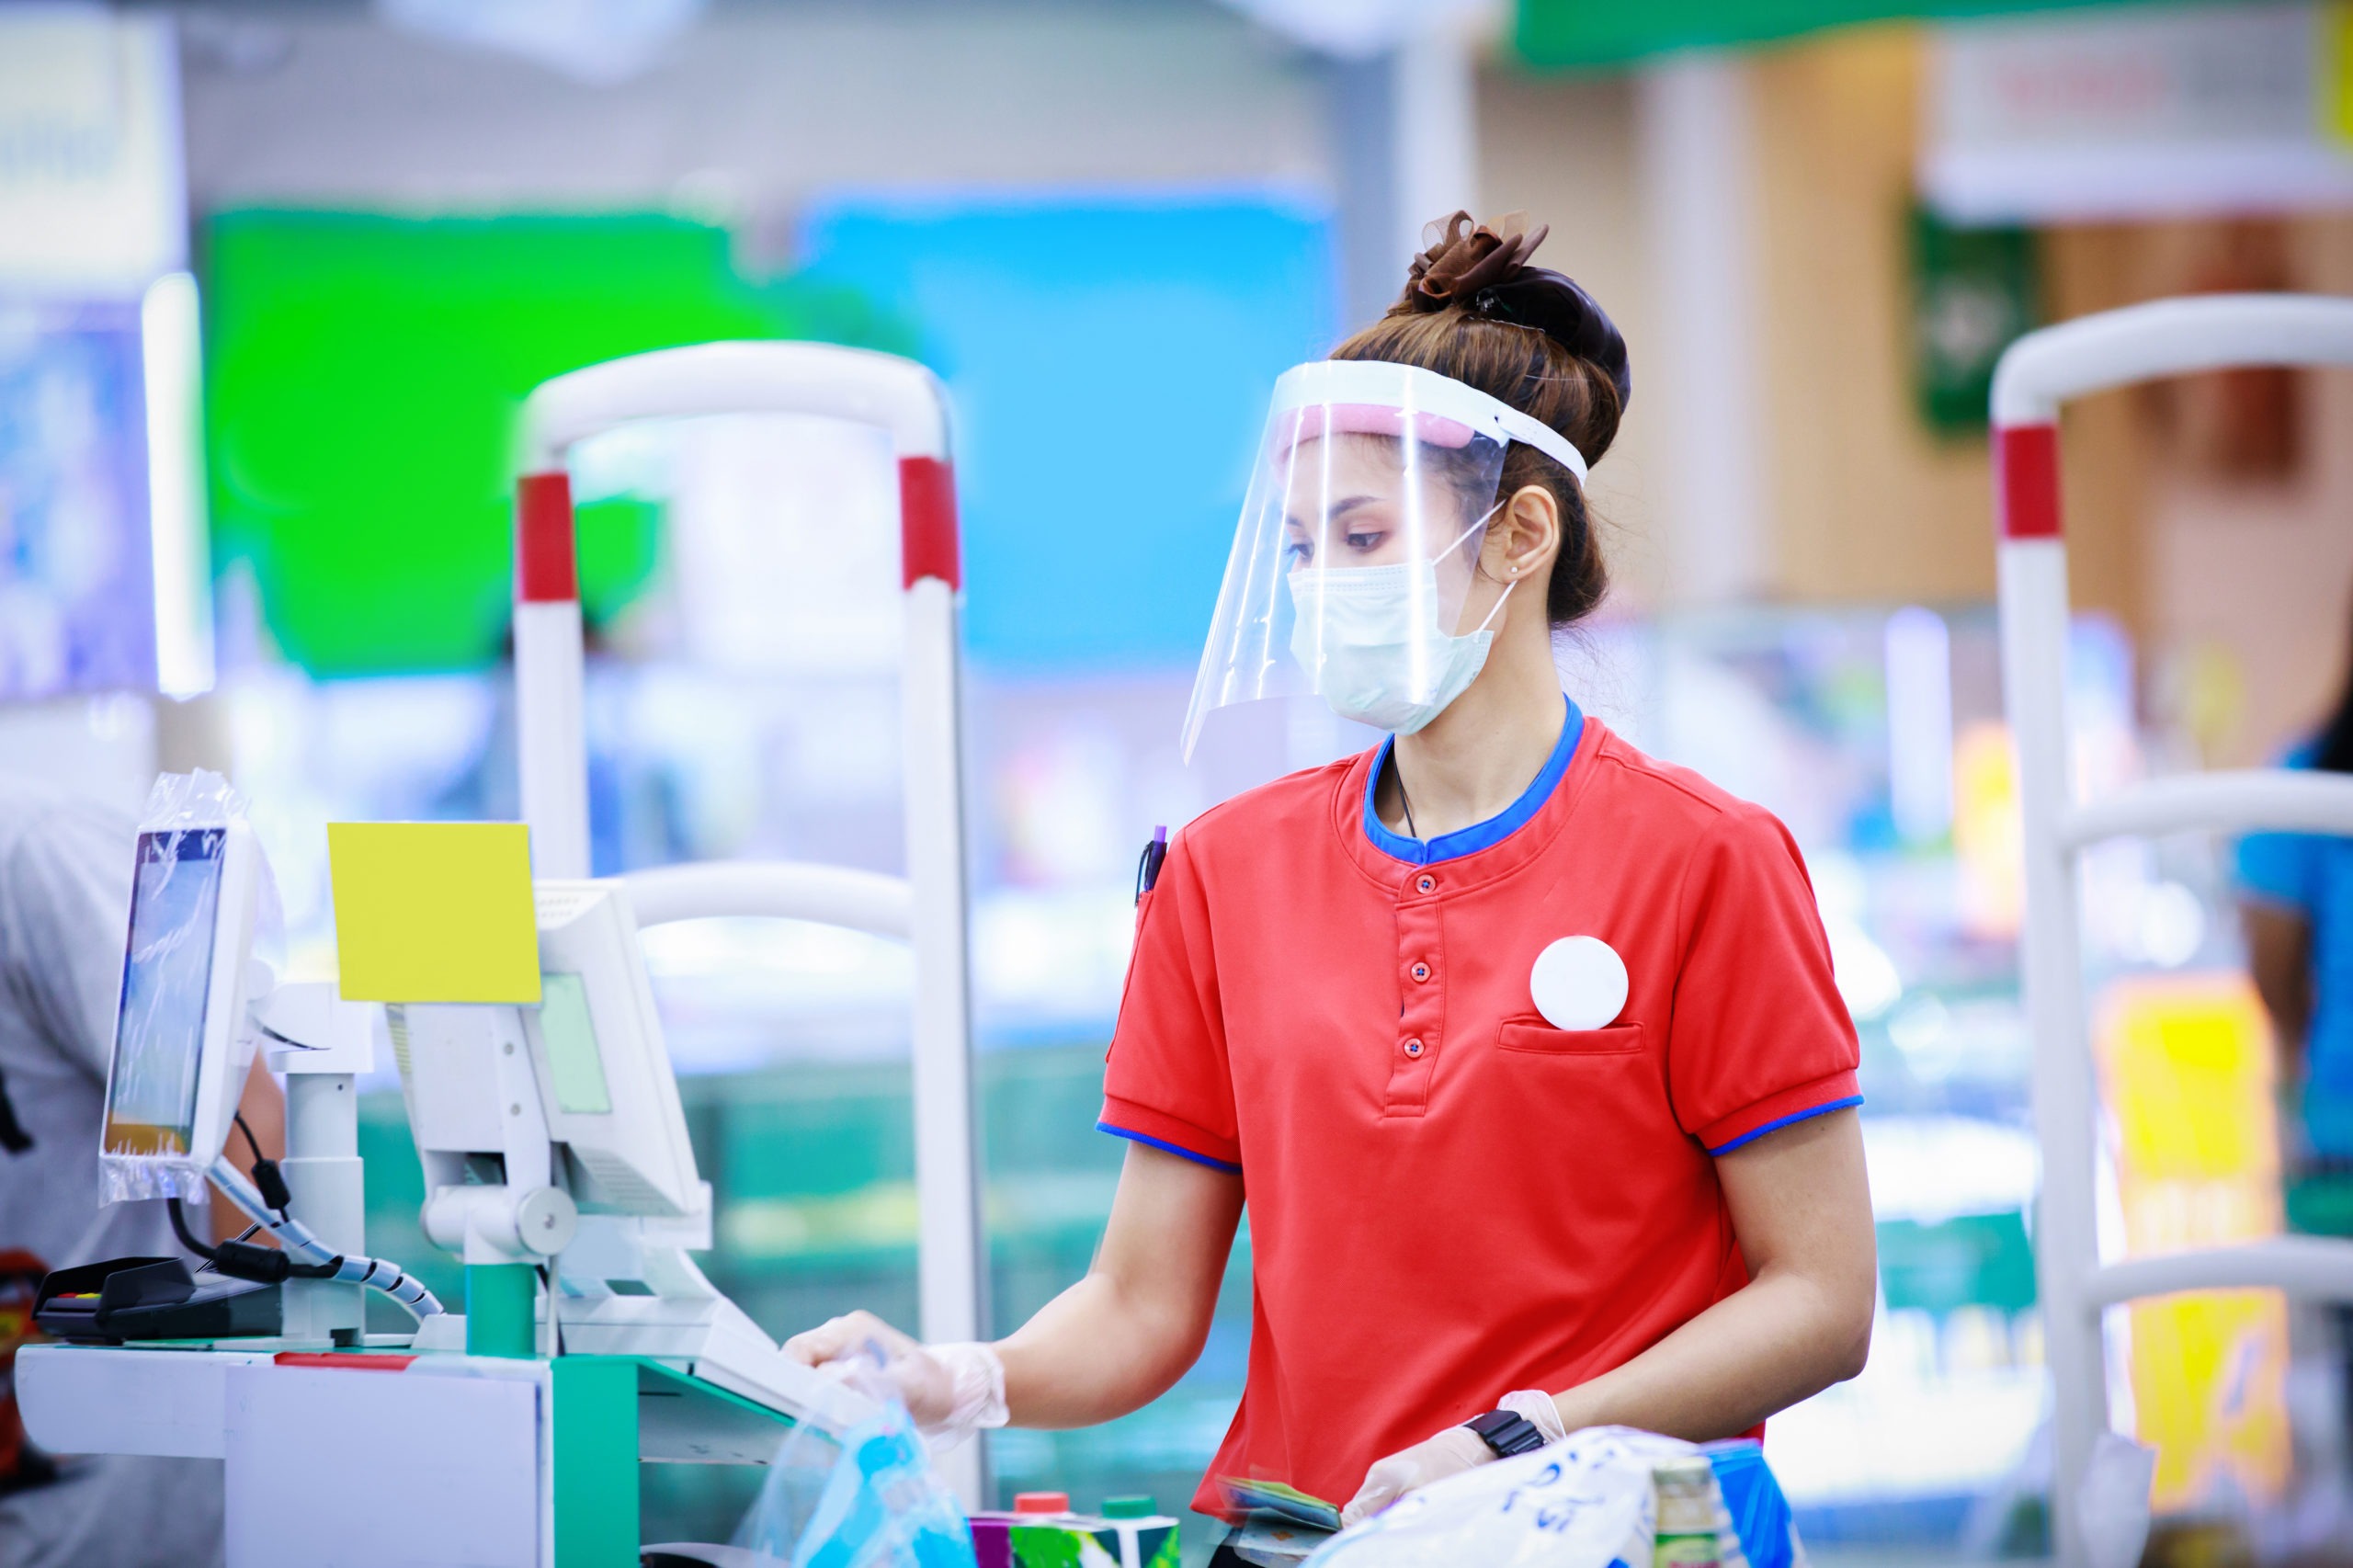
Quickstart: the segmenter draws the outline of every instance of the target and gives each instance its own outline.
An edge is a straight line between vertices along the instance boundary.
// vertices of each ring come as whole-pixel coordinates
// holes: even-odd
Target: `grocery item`
[[[1722,1504],[1713,1468],[1705,1454],[1687,1454],[1656,1460],[1651,1468],[1656,1507],[1652,1568],[1721,1568],[1719,1518]]]
[[[971,1524],[978,1568],[1177,1568],[1179,1562],[1179,1521],[1156,1513],[1149,1496],[1108,1499],[1100,1515],[1083,1515],[1072,1510],[1066,1493],[1017,1494],[1012,1511],[983,1511],[972,1515]]]

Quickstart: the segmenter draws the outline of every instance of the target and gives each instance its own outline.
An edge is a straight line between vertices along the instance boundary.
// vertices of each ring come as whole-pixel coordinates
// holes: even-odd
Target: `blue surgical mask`
[[[1508,585],[1480,626],[1470,633],[1449,634],[1438,629],[1438,583],[1434,559],[1367,567],[1295,569],[1288,578],[1295,612],[1290,640],[1291,652],[1320,694],[1337,714],[1394,733],[1410,735],[1424,727],[1466,689],[1483,667],[1493,642],[1492,625],[1515,584]]]

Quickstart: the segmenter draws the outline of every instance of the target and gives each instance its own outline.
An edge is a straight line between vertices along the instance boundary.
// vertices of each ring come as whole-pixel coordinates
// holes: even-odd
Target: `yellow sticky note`
[[[2353,143],[2353,2],[2336,0],[2323,11],[2324,41],[2320,52],[2320,103],[2325,131],[2341,145]]]
[[[541,991],[527,826],[518,823],[341,823],[327,827],[342,996],[348,1001],[539,1004]]]

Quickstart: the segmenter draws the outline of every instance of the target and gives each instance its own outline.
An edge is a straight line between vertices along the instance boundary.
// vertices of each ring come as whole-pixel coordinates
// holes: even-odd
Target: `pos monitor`
[[[867,1402],[835,1381],[786,1358],[757,1324],[712,1286],[688,1255],[711,1245],[711,1188],[699,1177],[627,892],[620,881],[537,880],[534,893],[542,999],[536,1006],[407,1004],[388,1007],[388,1023],[428,1193],[421,1218],[426,1235],[472,1266],[529,1265],[543,1287],[535,1315],[546,1346],[572,1353],[654,1358],[757,1404],[842,1432],[872,1414]],[[415,1347],[506,1355],[470,1324],[436,1320],[420,1330]],[[668,1457],[710,1459],[719,1455],[704,1432]],[[737,1458],[768,1459],[776,1437],[763,1426]]]
[[[137,846],[131,905],[101,1133],[101,1156],[119,1196],[200,1195],[204,1172],[223,1149],[251,1054],[248,1005],[268,984],[250,960],[260,874],[258,850],[246,825],[233,822],[223,825],[142,832]]]
[[[582,1216],[687,1224],[691,1232],[708,1231],[709,1187],[699,1179],[631,912],[618,882],[539,881],[533,885],[543,999],[528,1007],[409,1004],[389,1009],[390,1030],[428,1189],[425,1225],[427,1234],[472,1262],[542,1259],[568,1248]]]
[[[589,1210],[652,1217],[687,1217],[708,1206],[708,1187],[699,1180],[634,920],[623,892],[608,884],[541,881],[535,888],[542,970],[543,1003],[523,1016],[536,1067],[544,1065],[543,1103],[551,1138],[567,1149],[575,1176],[575,1194]]]

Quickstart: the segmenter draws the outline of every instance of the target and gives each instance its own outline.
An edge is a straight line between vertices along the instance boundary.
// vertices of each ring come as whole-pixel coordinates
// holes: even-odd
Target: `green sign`
[[[1944,223],[1922,208],[1910,214],[1911,304],[1911,353],[1915,397],[1923,419],[1940,436],[1967,436],[1985,431],[1993,371],[2004,349],[2040,321],[2038,245],[2032,231],[2018,228],[1958,228]]]
[[[905,344],[851,297],[793,284],[754,285],[736,274],[726,231],[663,215],[419,220],[335,213],[241,210],[214,217],[205,233],[207,451],[216,569],[251,573],[264,635],[290,660],[319,676],[454,671],[496,662],[509,623],[513,442],[523,397],[551,376],[639,351],[710,340],[816,337],[904,351]],[[658,517],[654,505],[624,498],[580,507],[578,559],[584,606],[592,619],[608,616],[641,591],[655,568]]]
[[[1931,1224],[1907,1220],[1887,1220],[1877,1224],[1880,1271],[1886,1301],[1891,1309],[1915,1309],[1940,1314],[1966,1306],[1983,1306],[2015,1314],[2033,1305],[2037,1297],[2033,1254],[2021,1212],[2007,1213],[1961,1216]]]
[[[1648,56],[1682,50],[1759,44],[1838,26],[1887,19],[1960,17],[2086,7],[2110,0],[1946,0],[1931,4],[1904,4],[1900,0],[1658,0],[1643,6],[1607,6],[1589,0],[1518,0],[1514,35],[1516,51],[1528,64],[1544,68],[1618,67]]]

